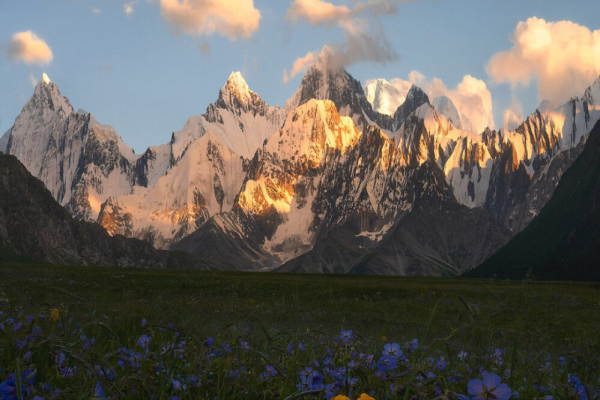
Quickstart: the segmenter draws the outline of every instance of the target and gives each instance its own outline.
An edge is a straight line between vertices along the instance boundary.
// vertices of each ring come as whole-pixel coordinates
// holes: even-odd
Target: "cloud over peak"
[[[28,64],[47,64],[51,62],[53,58],[52,52],[49,46],[33,32],[30,30],[24,32],[20,32],[13,35],[7,47],[7,53],[9,58],[14,61],[22,61]]]
[[[161,13],[164,19],[178,32],[193,36],[211,35],[217,33],[232,40],[250,37],[259,27],[261,16],[260,11],[255,8],[252,0],[160,0]]]
[[[464,130],[476,133],[480,133],[484,131],[486,127],[494,128],[492,97],[490,92],[485,82],[470,75],[465,75],[455,88],[451,89],[447,87],[441,79],[435,78],[428,80],[423,74],[418,71],[412,71],[409,75],[408,81],[397,78],[390,81],[398,90],[406,90],[414,84],[419,87],[432,99],[439,96],[445,96],[451,99],[462,119]],[[407,93],[400,91],[401,95]]]
[[[570,21],[547,22],[543,19],[533,17],[524,22],[519,22],[511,38],[513,45],[511,49],[497,53],[491,58],[486,66],[486,71],[494,83],[509,82],[514,88],[517,84],[528,86],[533,78],[537,80],[539,99],[561,103],[579,94],[600,75],[600,30],[591,31],[586,27]]]
[[[384,34],[379,17],[383,15],[393,15],[397,13],[397,5],[404,1],[396,0],[369,0],[362,2],[355,2],[352,8],[341,5],[335,5],[330,2],[322,0],[295,0],[290,4],[285,18],[295,23],[301,21],[306,22],[313,26],[323,26],[329,29],[335,27],[341,29],[343,36],[343,42],[328,44],[333,51],[330,62],[331,67],[344,67],[359,61],[370,61],[384,64],[397,60],[399,57]],[[318,56],[316,52],[310,52],[295,61],[289,74],[284,69],[284,83],[302,70],[306,70]]]

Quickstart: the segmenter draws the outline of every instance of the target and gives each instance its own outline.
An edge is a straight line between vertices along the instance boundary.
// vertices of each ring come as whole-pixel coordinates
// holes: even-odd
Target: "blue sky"
[[[312,25],[302,20],[295,22],[285,18],[291,0],[255,0],[252,6],[261,12],[260,26],[248,38],[238,37],[235,41],[216,32],[211,35],[191,35],[176,30],[161,14],[160,1],[139,0],[128,17],[123,9],[128,1],[112,0],[8,0],[0,2],[0,44],[2,48],[0,76],[0,131],[7,131],[33,91],[30,74],[39,80],[43,72],[47,73],[75,108],[92,112],[101,123],[112,125],[128,145],[140,153],[148,146],[168,142],[171,132],[181,129],[188,117],[203,113],[208,104],[216,100],[220,89],[232,71],[240,70],[251,88],[271,105],[283,105],[300,84],[302,72],[284,84],[283,69],[290,70],[294,61],[310,52],[318,52],[323,45],[343,42],[343,31],[331,23]],[[539,0],[460,0],[424,0],[398,4],[396,16],[380,15],[368,21],[372,25],[381,26],[382,33],[400,58],[382,65],[372,61],[359,61],[346,67],[349,72],[363,83],[372,78],[407,79],[411,71],[417,70],[428,79],[439,78],[451,90],[468,74],[486,83],[493,100],[493,116],[497,127],[501,126],[503,111],[511,106],[513,93],[521,104],[525,115],[531,113],[540,102],[540,90],[534,70],[530,84],[493,83],[485,68],[493,54],[512,49],[511,38],[519,22],[535,16],[549,21],[571,21],[593,31],[600,29],[600,2],[596,0],[561,1]],[[8,51],[13,35],[31,30],[50,47],[53,57],[51,62],[42,65],[9,58]],[[354,6],[353,2],[330,0],[335,5]],[[210,55],[200,50],[201,45],[210,47]]]

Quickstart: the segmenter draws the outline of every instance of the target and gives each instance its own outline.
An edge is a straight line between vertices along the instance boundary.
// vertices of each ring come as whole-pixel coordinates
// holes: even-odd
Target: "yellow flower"
[[[59,317],[59,310],[57,309],[53,309],[51,312],[50,317],[54,322],[58,321]]]
[[[330,400],[351,400],[346,396],[342,395],[338,395],[334,397]]]
[[[360,397],[360,398],[356,399],[359,400],[375,400],[375,399],[365,393],[362,393]]]

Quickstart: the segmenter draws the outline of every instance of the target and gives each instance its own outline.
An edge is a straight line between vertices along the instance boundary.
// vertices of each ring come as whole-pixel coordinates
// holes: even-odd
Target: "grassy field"
[[[363,392],[377,399],[458,398],[458,394],[468,395],[468,383],[494,372],[510,387],[512,396],[528,399],[594,398],[598,395],[600,339],[600,285],[586,283],[351,276],[338,276],[177,271],[2,264],[0,270],[0,381],[19,398],[125,398],[188,399],[329,398],[341,394],[356,400]],[[8,399],[0,383],[0,399]]]

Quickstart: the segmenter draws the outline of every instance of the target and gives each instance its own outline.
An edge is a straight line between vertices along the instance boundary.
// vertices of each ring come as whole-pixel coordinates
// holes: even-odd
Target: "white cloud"
[[[101,10],[95,7],[91,7],[91,11],[95,14],[99,14],[101,11]]]
[[[523,121],[523,108],[521,104],[513,100],[513,104],[512,104],[511,108],[505,109],[503,112],[503,116],[502,129],[505,130],[514,131]]]
[[[409,79],[405,80],[397,78],[391,81],[396,87],[405,89],[413,84],[425,91],[431,100],[438,96],[444,95],[451,99],[463,119],[465,116],[468,121],[463,121],[463,129],[472,131],[475,133],[481,133],[487,127],[494,128],[492,100],[491,94],[485,82],[470,75],[465,75],[460,83],[453,89],[448,88],[441,79],[435,78],[428,80],[423,74],[418,71],[412,71],[409,75]]]
[[[294,0],[291,4],[286,14],[286,18],[293,21],[303,20],[314,26],[324,24],[334,25],[341,19],[345,19],[351,15],[351,10],[345,6],[336,6],[328,2],[320,0]]]
[[[38,80],[34,77],[33,73],[30,72],[28,76],[30,82],[33,87],[35,88],[38,82]]]
[[[398,59],[398,55],[385,36],[381,27],[379,16],[396,14],[398,4],[405,1],[399,0],[369,0],[362,3],[355,2],[353,8],[342,5],[336,5],[323,0],[294,0],[290,5],[285,18],[295,23],[302,21],[306,22],[313,26],[324,26],[328,28],[336,27],[342,30],[344,41],[340,43],[333,43],[329,45],[333,52],[329,59],[330,67],[344,67],[359,61],[371,61],[384,64]],[[308,57],[314,60],[318,57],[316,52],[310,52],[306,56],[296,59],[289,75],[284,69],[284,83],[301,71],[296,66],[303,66],[306,70],[310,65],[306,65]]]
[[[528,86],[534,77],[537,81],[540,100],[549,100],[560,104],[572,97],[581,94],[600,74],[600,30],[591,31],[586,27],[569,21],[547,22],[543,19],[533,17],[524,22],[519,22],[511,38],[513,46],[510,50],[497,53],[489,61],[486,67],[486,71],[494,83],[509,82],[514,86],[518,84]]]
[[[48,45],[34,33],[31,30],[14,34],[11,39],[7,49],[9,58],[14,61],[22,61],[28,64],[47,64],[51,62],[53,58],[52,52]]]
[[[306,71],[307,69],[317,61],[319,55],[313,52],[309,52],[303,57],[299,58],[294,62],[291,70],[289,73],[284,69],[283,73],[283,77],[284,83],[287,83],[291,78],[295,77],[298,73]]]
[[[161,13],[164,19],[172,26],[175,31],[194,36],[211,35],[215,32],[232,40],[250,37],[259,27],[261,16],[260,11],[255,8],[252,0],[160,0]]]
[[[134,6],[136,5],[137,1],[133,1],[127,3],[123,6],[125,14],[128,16],[126,17],[130,17],[134,11]]]

